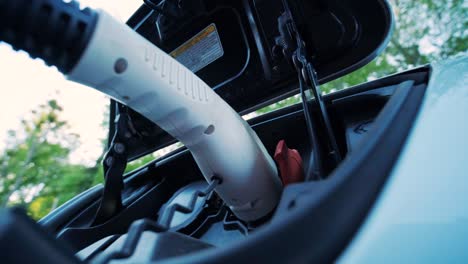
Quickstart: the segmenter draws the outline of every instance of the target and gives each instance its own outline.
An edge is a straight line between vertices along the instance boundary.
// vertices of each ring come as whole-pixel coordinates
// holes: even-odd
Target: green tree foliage
[[[69,164],[68,155],[78,146],[78,136],[66,132],[67,123],[60,119],[61,108],[55,100],[51,100],[46,104],[39,106],[37,110],[32,111],[30,118],[23,120],[19,131],[9,131],[7,147],[0,159],[0,202],[2,207],[6,206],[17,205],[26,207],[30,215],[37,219],[43,216],[52,209],[65,202],[78,193],[91,187],[96,173],[96,168],[87,168],[81,165],[75,165]]]
[[[156,158],[153,154],[149,154],[133,161],[128,163],[125,172],[127,173],[139,168],[147,164],[156,159]]]

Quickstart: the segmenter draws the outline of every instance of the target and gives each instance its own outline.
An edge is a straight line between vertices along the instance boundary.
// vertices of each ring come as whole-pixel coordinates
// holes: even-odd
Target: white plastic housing
[[[80,61],[67,77],[71,80],[90,86],[108,95],[145,116],[184,144],[191,152],[205,178],[209,181],[213,175],[220,177],[223,183],[215,189],[218,193],[240,219],[247,221],[257,220],[271,212],[277,204],[280,197],[282,187],[275,164],[254,131],[234,110],[197,76],[177,61],[125,25],[101,10],[94,34]]]

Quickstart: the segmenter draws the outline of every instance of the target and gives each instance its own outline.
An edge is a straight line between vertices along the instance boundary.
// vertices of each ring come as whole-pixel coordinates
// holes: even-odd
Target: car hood
[[[210,86],[239,113],[245,114],[298,92],[297,74],[291,62],[283,56],[286,43],[280,38],[282,30],[281,17],[285,10],[283,0],[198,0],[194,0],[178,18],[167,18],[143,5],[126,23],[140,34],[159,47],[170,54],[193,71]],[[314,66],[320,83],[325,83],[347,74],[365,65],[381,53],[388,43],[393,27],[393,18],[390,5],[384,0],[298,0],[289,2],[292,17],[305,43],[308,58]],[[129,161],[174,143],[175,139],[157,126],[137,113],[130,110],[131,127],[137,132],[138,137],[133,137],[128,143]],[[118,111],[118,103],[112,100],[109,120],[113,121]],[[110,136],[115,132],[115,124],[110,121]]]

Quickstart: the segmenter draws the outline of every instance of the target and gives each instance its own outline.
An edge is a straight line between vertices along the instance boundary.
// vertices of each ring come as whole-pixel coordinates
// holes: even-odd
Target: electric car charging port
[[[170,245],[180,251],[177,256],[208,250],[226,249],[254,238],[258,232],[267,232],[299,210],[306,210],[310,202],[323,200],[324,185],[330,191],[336,191],[334,185],[341,180],[363,182],[355,174],[342,174],[341,167],[346,167],[348,172],[362,165],[354,160],[381,136],[379,129],[393,129],[387,122],[393,121],[397,126],[400,120],[394,120],[387,115],[398,113],[403,103],[417,105],[424,91],[427,74],[427,68],[421,70],[386,78],[324,97],[339,144],[345,156],[345,160],[324,179],[313,179],[300,183],[292,184],[285,188],[281,202],[273,214],[257,223],[247,223],[238,219],[213,191],[197,197],[196,192],[203,192],[210,186],[204,180],[188,150],[181,149],[150,164],[146,169],[127,176],[125,185],[129,187],[135,185],[141,186],[153,182],[144,193],[133,199],[132,203],[126,205],[127,209],[108,222],[92,228],[83,228],[71,227],[83,221],[74,220],[70,226],[63,228],[59,237],[75,244],[77,255],[84,260],[104,260],[109,261],[115,258],[128,263],[138,260],[137,256],[159,259],[174,257],[172,251],[166,248]],[[305,120],[301,105],[298,104],[255,118],[250,122],[272,156],[277,142],[283,138],[290,147],[298,150],[305,161],[312,153],[308,140]],[[183,209],[174,213],[170,218],[168,231],[161,232],[157,224],[176,205]],[[337,213],[344,209],[329,207]],[[316,214],[317,208],[309,212],[311,216]],[[304,168],[305,174],[308,169],[306,163]],[[374,159],[370,157],[366,162],[370,162]],[[89,238],[85,236],[90,234],[94,234]],[[386,175],[383,171],[382,178]]]

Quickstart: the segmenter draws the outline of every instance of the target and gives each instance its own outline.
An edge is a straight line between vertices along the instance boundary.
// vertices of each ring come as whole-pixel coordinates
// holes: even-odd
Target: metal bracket
[[[299,75],[300,82],[308,88],[312,92],[315,99],[316,104],[318,104],[320,113],[321,121],[324,126],[326,130],[326,134],[328,146],[329,154],[333,160],[336,166],[340,162],[342,158],[338,146],[324,101],[322,97],[320,88],[316,72],[311,62],[307,60],[305,53],[305,47],[304,43],[300,37],[298,33],[297,35],[298,48],[293,59],[296,58],[296,61],[295,65]],[[303,90],[302,94],[306,93]],[[311,100],[306,100],[309,102]]]
[[[103,162],[104,175],[105,179],[102,197],[100,204],[93,222],[93,225],[98,225],[103,223],[120,212],[123,208],[121,192],[124,186],[123,177],[127,164],[127,158],[128,158],[126,141],[134,134],[129,128],[130,119],[125,106],[120,105],[114,122],[116,126],[115,131],[107,152],[104,157]]]
[[[342,157],[333,130],[325,104],[321,94],[320,88],[317,75],[312,63],[308,60],[306,49],[306,45],[294,20],[290,7],[287,0],[283,0],[284,12],[278,20],[279,24],[279,29],[281,36],[277,42],[287,44],[283,46],[283,53],[286,59],[290,59],[298,74],[299,85],[309,137],[313,150],[313,163],[310,167],[313,169],[307,174],[316,179],[320,179],[324,178],[324,160],[321,156],[323,148],[327,151],[329,163],[330,161],[335,168],[342,159]],[[312,100],[312,94],[319,111],[319,120],[312,118],[311,106]],[[325,144],[319,140],[316,127],[320,124],[325,128]]]

